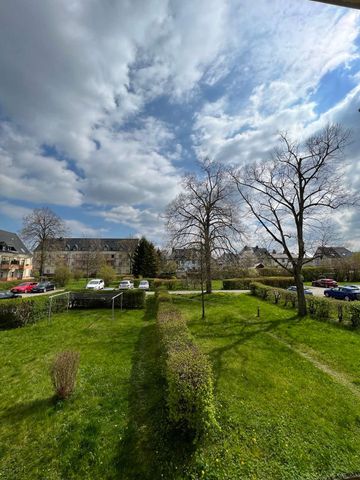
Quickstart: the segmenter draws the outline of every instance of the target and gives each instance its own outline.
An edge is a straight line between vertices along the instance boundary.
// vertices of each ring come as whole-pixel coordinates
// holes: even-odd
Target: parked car
[[[351,287],[345,286],[343,287],[338,287],[324,290],[324,296],[347,301],[357,300],[360,300],[360,289],[355,289]]]
[[[141,280],[139,284],[138,288],[144,290],[149,290],[149,282],[146,280]]]
[[[338,285],[336,281],[332,279],[326,278],[322,278],[312,282],[312,286],[327,288],[331,288],[339,286]]]
[[[128,280],[122,280],[119,285],[119,289],[133,289],[134,287],[134,283]]]
[[[313,291],[309,289],[305,288],[304,289],[304,293],[307,295],[313,295]],[[297,287],[295,286],[291,286],[286,289],[289,291],[295,292],[297,291]]]
[[[16,286],[11,289],[11,292],[16,293],[30,293],[32,290],[37,284],[37,282],[25,282]]]
[[[0,291],[0,300],[2,299],[6,299],[21,298],[22,296],[11,291]]]
[[[39,282],[36,286],[35,285],[31,291],[31,293],[42,293],[48,291],[55,290],[55,284],[49,281],[42,281],[44,282]]]
[[[86,286],[86,289],[99,290],[104,288],[105,287],[105,283],[103,279],[91,279]]]

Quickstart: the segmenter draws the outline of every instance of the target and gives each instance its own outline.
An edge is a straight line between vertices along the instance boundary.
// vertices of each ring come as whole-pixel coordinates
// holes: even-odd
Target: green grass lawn
[[[110,310],[73,311],[66,314],[56,314],[50,324],[45,321],[24,328],[0,332],[1,371],[0,408],[0,478],[8,480],[99,479],[120,478],[117,461],[120,446],[128,425],[129,403],[129,389],[133,355],[143,323],[144,311],[116,312],[116,320],[112,322]],[[50,366],[56,353],[68,349],[80,351],[80,364],[75,394],[68,401],[54,402],[49,373]]]
[[[192,467],[198,475],[192,478],[223,479],[325,479],[342,474],[360,471],[360,457],[358,444],[360,436],[360,400],[349,390],[318,369],[314,365],[271,337],[268,332],[292,342],[294,346],[307,345],[334,368],[358,379],[360,365],[358,355],[360,344],[360,334],[342,329],[335,326],[307,319],[299,321],[292,311],[273,306],[247,295],[232,297],[222,294],[208,297],[206,322],[200,319],[200,303],[195,297],[191,300],[176,299],[188,318],[192,331],[203,350],[209,354],[214,368],[216,395],[222,429],[210,445],[202,446],[192,460]],[[255,315],[260,304],[260,319]]]
[[[154,298],[148,298],[147,311],[117,312],[113,322],[109,310],[76,311],[54,315],[51,325],[46,321],[19,329],[0,332],[1,365],[0,414],[0,479],[13,480],[116,480],[232,480],[323,480],[360,470],[359,440],[360,436],[360,400],[353,392],[327,375],[272,336],[303,350],[308,349],[313,356],[348,378],[358,388],[360,334],[309,319],[298,320],[293,310],[278,307],[249,296],[223,293],[206,296],[206,321],[201,320],[201,304],[197,295],[173,298],[186,315],[196,340],[212,361],[220,430],[196,446],[168,428],[164,403],[165,386],[161,372],[160,351],[155,322]],[[81,356],[77,387],[73,398],[55,403],[48,370],[56,353],[68,349],[79,351]],[[260,319],[256,316],[260,305]]]

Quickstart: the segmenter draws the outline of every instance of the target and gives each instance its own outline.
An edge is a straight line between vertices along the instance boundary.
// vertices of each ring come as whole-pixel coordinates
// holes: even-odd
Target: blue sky
[[[195,169],[197,158],[208,156],[226,164],[241,164],[265,158],[275,146],[278,132],[284,129],[296,138],[304,138],[329,122],[340,122],[353,130],[353,142],[347,153],[351,166],[348,172],[349,188],[360,189],[360,12],[305,0],[250,1],[184,0],[136,0],[125,2],[85,0],[29,2],[22,0],[5,0],[0,7],[0,229],[20,231],[23,216],[36,207],[48,206],[65,220],[73,236],[98,236],[115,237],[145,235],[161,245],[165,238],[161,215],[167,205],[179,192],[182,173]],[[360,213],[354,209],[334,215],[341,243],[360,249]]]

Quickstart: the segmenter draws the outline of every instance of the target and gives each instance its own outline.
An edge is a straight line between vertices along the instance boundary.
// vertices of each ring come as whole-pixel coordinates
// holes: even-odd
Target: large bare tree
[[[327,218],[329,212],[346,205],[354,204],[358,201],[346,188],[343,152],[350,139],[350,132],[335,124],[326,127],[303,142],[291,140],[287,134],[280,134],[280,144],[270,160],[244,167],[232,173],[240,196],[270,240],[281,248],[288,258],[288,265],[284,267],[293,275],[297,290],[299,316],[303,316],[307,313],[302,274],[302,267],[312,259],[307,250],[309,239],[323,239],[324,232],[323,220]],[[273,260],[283,266],[274,256]]]
[[[32,249],[38,248],[40,253],[39,264],[39,273],[42,277],[47,253],[50,240],[66,235],[67,229],[63,220],[49,208],[45,207],[45,208],[34,209],[30,214],[23,217],[23,226],[20,234]]]
[[[166,213],[167,226],[173,247],[198,250],[200,263],[204,265],[204,269],[207,293],[211,293],[211,272],[212,256],[224,251],[233,252],[234,248],[233,243],[235,238],[241,234],[240,224],[236,213],[237,209],[234,200],[234,187],[227,171],[221,164],[205,159],[199,163],[200,170],[199,174],[188,174],[184,176],[182,184],[183,190],[168,207]]]

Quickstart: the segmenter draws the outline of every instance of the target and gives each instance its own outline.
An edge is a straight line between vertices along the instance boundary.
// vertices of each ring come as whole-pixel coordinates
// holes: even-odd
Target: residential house
[[[81,271],[87,276],[95,276],[102,263],[113,267],[117,275],[125,275],[131,273],[133,255],[139,241],[138,239],[95,238],[59,238],[47,241],[45,260],[43,270],[45,275],[53,275],[58,265],[67,265],[71,271]],[[34,268],[39,269],[40,261],[40,245],[35,249],[34,256]]]
[[[239,263],[241,265],[245,268],[250,268],[257,267],[261,265],[263,267],[270,264],[270,259],[269,254],[267,249],[256,246],[254,247],[245,246],[238,255]]]
[[[19,280],[23,280],[31,278],[32,272],[32,255],[16,233],[3,230],[0,230],[0,281]]]
[[[351,257],[353,253],[345,247],[331,247],[319,246],[315,252],[314,259],[311,263],[313,265],[319,266],[330,261],[335,260],[344,259]]]
[[[198,271],[200,268],[200,258],[199,251],[194,248],[173,248],[171,254],[171,259],[175,261],[177,265],[177,269],[179,272]]]

